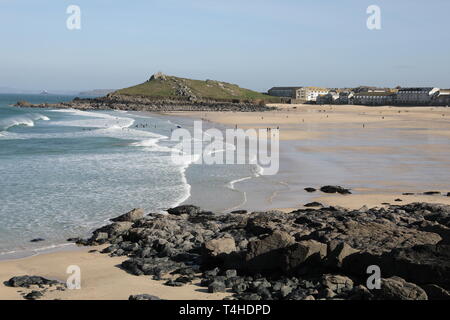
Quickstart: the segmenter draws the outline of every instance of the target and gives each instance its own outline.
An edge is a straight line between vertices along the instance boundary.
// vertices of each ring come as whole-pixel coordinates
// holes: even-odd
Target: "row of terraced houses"
[[[333,88],[333,89],[318,87],[274,87],[267,91],[269,95],[283,98],[283,100],[290,103],[335,104],[377,105],[402,105],[407,106],[411,105],[420,106],[427,106],[431,105],[438,106],[450,106],[450,89],[443,89],[432,87],[414,87],[404,88],[398,87],[394,89],[387,88],[365,87],[361,87],[349,89],[341,89]]]

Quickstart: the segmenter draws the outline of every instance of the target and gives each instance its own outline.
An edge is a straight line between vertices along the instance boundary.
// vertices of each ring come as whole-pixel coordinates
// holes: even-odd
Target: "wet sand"
[[[306,187],[318,187],[329,184],[338,184],[352,189],[359,197],[374,195],[384,199],[381,195],[397,198],[404,192],[422,193],[428,191],[440,191],[446,195],[450,190],[450,108],[442,107],[374,107],[339,105],[272,105],[278,107],[276,111],[258,113],[190,112],[181,114],[242,129],[280,128],[280,169],[277,175],[260,177],[236,184],[235,188],[246,192],[248,200],[243,209],[296,208],[321,196],[321,194],[309,194],[302,190]],[[448,198],[444,196],[436,196],[429,201],[447,202]],[[374,201],[380,203],[386,201]]]

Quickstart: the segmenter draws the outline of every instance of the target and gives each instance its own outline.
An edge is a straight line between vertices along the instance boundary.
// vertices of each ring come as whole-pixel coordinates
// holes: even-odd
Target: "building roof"
[[[392,92],[360,92],[355,94],[356,97],[367,96],[391,96],[395,94]]]
[[[308,86],[303,88],[307,89],[318,90],[328,91],[328,89],[326,88],[320,87]]]
[[[435,88],[431,87],[411,87],[407,88],[400,88],[398,92],[401,93],[401,92],[410,91],[427,92],[431,91]]]
[[[303,87],[271,87],[273,88],[269,89],[269,91],[272,90],[296,90],[301,88]]]

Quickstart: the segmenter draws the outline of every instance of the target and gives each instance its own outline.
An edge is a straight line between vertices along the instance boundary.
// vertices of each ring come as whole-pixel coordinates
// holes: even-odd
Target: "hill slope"
[[[160,99],[174,98],[193,101],[202,100],[231,101],[254,101],[258,100],[268,102],[279,102],[278,98],[269,96],[264,94],[247,89],[241,88],[237,85],[228,83],[211,80],[201,81],[203,80],[195,80],[165,75],[161,73],[157,73],[144,83],[115,91],[113,95],[139,96]]]

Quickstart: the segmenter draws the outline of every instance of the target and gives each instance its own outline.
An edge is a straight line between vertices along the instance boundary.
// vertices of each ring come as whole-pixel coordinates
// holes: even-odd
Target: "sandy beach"
[[[81,289],[60,291],[56,290],[48,291],[43,299],[50,300],[58,299],[65,300],[127,300],[130,295],[149,294],[156,296],[162,299],[185,300],[220,300],[229,295],[225,293],[208,294],[204,288],[194,284],[185,286],[181,288],[165,286],[163,281],[155,281],[148,277],[140,277],[129,274],[117,267],[126,257],[110,257],[97,251],[104,247],[89,247],[74,251],[64,251],[40,255],[22,259],[0,262],[0,300],[23,300],[22,294],[30,293],[34,288],[27,289],[21,288],[11,288],[4,286],[3,282],[14,276],[29,275],[38,275],[53,280],[57,280],[65,283],[69,275],[66,271],[68,266],[75,265],[81,268]]]
[[[279,175],[263,179],[267,189],[270,182],[283,188],[273,188],[264,201],[265,208],[300,207],[307,201],[322,201],[329,204],[331,199],[337,205],[353,207],[360,205],[376,206],[400,198],[405,202],[423,201],[449,203],[449,199],[446,195],[450,188],[449,182],[450,162],[450,109],[445,107],[371,107],[351,105],[270,105],[277,107],[277,111],[260,113],[189,112],[182,115],[244,129],[253,128],[280,128],[280,170]],[[355,194],[349,197],[322,197],[315,194],[304,195],[303,188],[339,183],[352,187]],[[443,196],[424,196],[420,194],[427,191],[440,191]],[[402,193],[416,193],[414,197],[404,197]]]
[[[221,123],[232,127],[236,125],[240,128],[273,128],[280,127],[280,140],[289,140],[310,139],[323,137],[329,129],[349,128],[364,129],[410,129],[414,133],[430,136],[435,135],[450,137],[450,109],[445,107],[396,107],[392,106],[372,107],[356,105],[328,105],[320,106],[316,105],[272,104],[278,110],[260,113],[244,112],[171,112],[172,115],[176,114],[198,118],[208,121]]]
[[[304,174],[305,180],[290,187],[290,201],[283,201],[283,191],[276,194],[269,192],[273,208],[300,208],[307,201],[317,201],[327,205],[335,205],[353,209],[357,209],[365,205],[369,207],[381,206],[385,203],[404,204],[415,202],[425,202],[450,204],[450,197],[446,196],[450,189],[448,174],[450,167],[450,108],[416,107],[411,108],[385,107],[289,105],[276,105],[280,110],[261,113],[187,112],[169,114],[186,116],[223,124],[232,127],[236,125],[240,128],[280,128],[282,140],[287,144],[280,152],[288,152],[291,157],[318,156],[325,158],[333,154],[345,155],[345,159],[363,155],[367,159],[382,159],[386,176],[365,179],[365,175],[359,173],[369,171],[377,162],[368,163],[362,168],[354,168],[354,176],[346,167],[347,178],[338,182],[354,183],[353,195],[326,195],[322,193],[300,194],[300,190],[314,183],[314,187],[334,182],[333,178],[325,182],[318,171],[312,175],[309,168],[299,168],[296,172],[295,179]],[[37,275],[62,281],[67,278],[66,269],[70,264],[82,267],[82,290],[51,291],[45,295],[45,299],[126,299],[133,294],[151,294],[164,299],[221,299],[229,294],[223,293],[207,294],[204,289],[194,284],[180,288],[164,286],[162,281],[153,281],[148,277],[135,277],[116,267],[125,259],[121,257],[112,258],[106,255],[88,251],[100,248],[83,248],[76,251],[51,253],[22,259],[0,262],[0,282],[5,281],[14,276],[23,275]],[[425,166],[439,167],[443,176],[427,176],[422,172],[418,175],[417,183],[411,184],[410,180],[396,180],[395,177],[411,176],[415,179],[413,163]],[[26,293],[31,290],[11,288],[0,285],[0,299],[23,299],[20,293]],[[431,191],[441,191],[441,195],[426,196],[420,193]],[[396,146],[395,141],[408,141],[403,147]],[[293,203],[292,199],[297,193],[298,199],[294,205],[282,205],[286,203]],[[341,139],[356,143],[334,144]],[[356,135],[360,135],[358,140],[345,140]],[[392,154],[397,157],[395,163],[390,163]],[[402,195],[406,192],[413,192],[417,195]],[[371,143],[374,136],[378,139],[376,144]],[[366,138],[370,143],[364,144]]]

